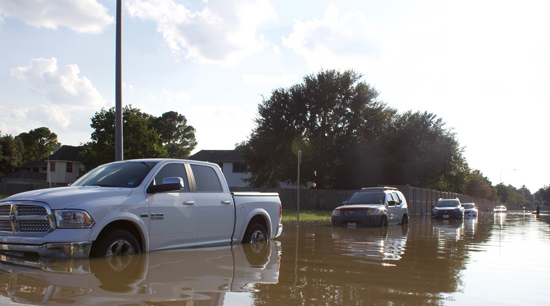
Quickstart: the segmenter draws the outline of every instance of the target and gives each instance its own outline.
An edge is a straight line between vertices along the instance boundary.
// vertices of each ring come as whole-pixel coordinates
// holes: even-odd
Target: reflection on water
[[[381,305],[465,305],[476,304],[499,305],[545,305],[550,298],[550,262],[544,258],[550,253],[550,215],[536,216],[521,212],[509,212],[505,214],[480,213],[478,218],[460,220],[432,220],[428,218],[411,218],[409,225],[358,229],[336,228],[327,223],[285,223],[285,230],[279,240],[253,249],[250,245],[155,253],[120,258],[64,261],[55,260],[41,261],[29,259],[25,262],[5,262],[11,258],[1,257],[0,274],[0,303],[99,305]]]
[[[152,253],[117,257],[70,260],[10,258],[3,256],[0,266],[0,294],[18,303],[42,304],[55,303],[86,305],[110,305],[125,304],[148,305],[189,301],[196,302],[201,301],[203,305],[221,305],[227,292],[255,292],[254,285],[262,283],[277,283],[280,257],[280,247],[276,241],[261,243]]]
[[[341,251],[342,255],[351,256],[353,262],[389,266],[396,265],[392,261],[400,260],[405,251],[406,242],[407,238],[408,226],[390,226],[392,227],[372,228],[362,228],[352,229],[336,227],[332,228],[332,237],[334,240],[336,251]]]

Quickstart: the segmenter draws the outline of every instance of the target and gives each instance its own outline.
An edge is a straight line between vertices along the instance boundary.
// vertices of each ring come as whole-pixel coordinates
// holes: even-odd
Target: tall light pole
[[[124,159],[123,154],[123,138],[122,107],[121,64],[121,20],[122,8],[121,6],[122,0],[117,0],[116,35],[116,91],[115,95],[116,101],[115,100],[116,108],[115,131],[115,160],[120,161]]]
[[[507,170],[502,170],[500,171],[500,175],[499,192],[499,202],[502,203],[501,195],[502,183],[502,172],[509,171],[514,171],[517,169],[505,169]]]

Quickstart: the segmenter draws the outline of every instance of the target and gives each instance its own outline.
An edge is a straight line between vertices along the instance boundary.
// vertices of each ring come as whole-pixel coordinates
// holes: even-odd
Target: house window
[[[68,173],[72,173],[73,169],[73,163],[68,162],[66,165],[66,172]]]
[[[32,172],[38,173],[39,172],[39,168],[34,168],[33,167]]]
[[[51,172],[55,172],[55,162],[51,162],[50,171]]]
[[[244,164],[240,163],[233,163],[233,173],[246,173],[247,171],[246,166]]]
[[[43,172],[44,171],[47,171],[47,167],[42,167]]]

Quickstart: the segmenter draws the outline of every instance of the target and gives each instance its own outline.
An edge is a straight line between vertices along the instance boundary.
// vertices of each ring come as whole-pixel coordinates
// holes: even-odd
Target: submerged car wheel
[[[408,216],[409,215],[403,215],[401,223],[401,225],[405,225],[409,223]]]
[[[130,255],[140,253],[139,245],[135,237],[130,233],[126,231],[122,230],[118,230],[113,232],[108,235],[101,241],[99,243],[97,250],[94,255],[97,257],[109,257],[119,255]]]
[[[379,225],[380,227],[384,227],[388,226],[387,218],[384,216],[382,216],[380,220],[380,224]]]
[[[268,240],[267,235],[267,233],[264,227],[260,224],[256,223],[257,224],[252,225],[247,231],[244,237],[243,242],[246,243],[263,242]]]

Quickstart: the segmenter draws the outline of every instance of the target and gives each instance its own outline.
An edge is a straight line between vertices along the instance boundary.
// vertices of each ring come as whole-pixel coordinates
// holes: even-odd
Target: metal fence
[[[0,183],[0,195],[10,195],[26,191],[48,188],[50,186],[47,184],[38,183],[34,184],[27,184],[7,183]]]

